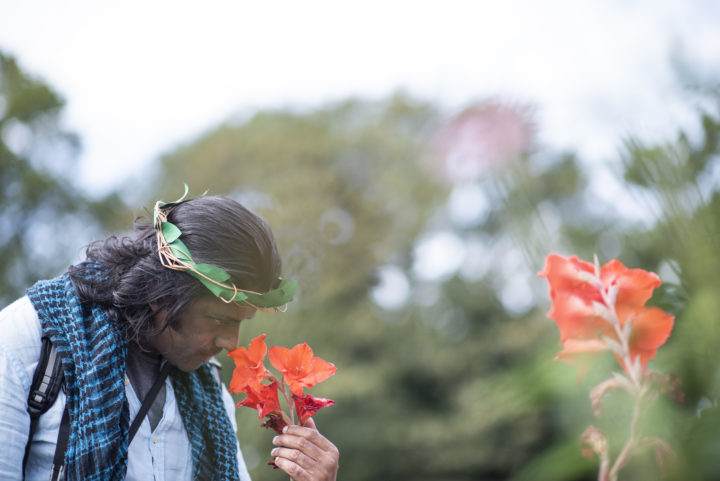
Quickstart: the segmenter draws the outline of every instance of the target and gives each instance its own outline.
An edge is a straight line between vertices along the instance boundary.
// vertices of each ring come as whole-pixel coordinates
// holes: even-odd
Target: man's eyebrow
[[[239,317],[229,316],[224,314],[220,314],[212,311],[206,311],[205,316],[213,319],[217,319],[219,320],[240,323],[246,319],[237,318]]]

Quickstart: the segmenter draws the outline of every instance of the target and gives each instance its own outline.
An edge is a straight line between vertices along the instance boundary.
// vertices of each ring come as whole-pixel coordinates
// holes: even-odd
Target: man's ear
[[[152,312],[153,319],[152,324],[154,329],[162,330],[166,327],[167,323],[167,310],[155,302],[151,302],[149,305]]]

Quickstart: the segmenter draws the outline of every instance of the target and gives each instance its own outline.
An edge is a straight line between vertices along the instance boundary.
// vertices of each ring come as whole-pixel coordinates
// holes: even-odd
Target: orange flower
[[[252,340],[248,348],[240,347],[228,352],[228,355],[234,359],[235,367],[230,384],[229,390],[235,393],[246,392],[248,386],[257,391],[262,389],[261,381],[266,377],[267,370],[263,363],[267,351],[267,347],[264,341],[266,335],[262,334]]]
[[[313,350],[305,343],[297,345],[290,350],[284,347],[274,346],[269,349],[269,359],[272,365],[282,373],[285,382],[290,388],[293,394],[301,397],[303,388],[309,388],[327,379],[335,373],[336,367],[331,363],[317,357],[313,357]]]
[[[612,286],[617,287],[616,305],[626,305],[632,307],[642,307],[652,295],[653,290],[661,284],[660,278],[654,273],[639,269],[629,269],[616,259],[611,260],[601,267],[599,285],[592,285],[595,278],[595,269],[593,264],[581,260],[575,255],[565,258],[555,254],[551,254],[547,256],[544,268],[538,275],[542,277],[547,277],[550,288],[551,299],[562,293],[580,298],[587,303],[594,301],[602,302],[599,286],[608,289]]]
[[[655,356],[657,349],[665,343],[673,327],[674,317],[657,308],[645,308],[644,304],[649,300],[654,289],[661,284],[660,278],[654,273],[639,269],[629,269],[617,260],[613,259],[600,268],[598,277],[594,265],[573,256],[567,258],[551,253],[546,259],[544,269],[537,275],[548,278],[552,306],[547,315],[558,324],[564,349],[558,355],[558,359],[570,362],[578,360],[578,356],[595,353],[609,348],[600,346],[602,336],[621,342],[612,318],[622,328],[627,322],[631,323],[630,337],[627,341],[630,360],[639,356],[643,367]],[[624,360],[618,357],[618,361],[627,370]]]

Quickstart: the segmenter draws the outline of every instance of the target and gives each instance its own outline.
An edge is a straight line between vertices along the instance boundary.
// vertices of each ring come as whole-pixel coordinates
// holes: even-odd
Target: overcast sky
[[[135,175],[140,175],[158,155],[192,139],[235,114],[248,114],[260,108],[310,107],[351,95],[380,98],[400,88],[453,109],[490,96],[537,105],[541,140],[553,146],[571,148],[598,162],[612,158],[622,135],[632,133],[652,138],[667,137],[680,126],[691,126],[695,117],[690,106],[680,95],[670,56],[675,52],[717,80],[720,61],[720,2],[709,0],[552,0],[454,1],[391,0],[219,1],[188,2],[167,0],[108,2],[93,0],[0,0],[0,49],[17,56],[22,66],[54,86],[67,99],[66,125],[79,134],[84,144],[79,181],[94,192],[102,192]]]

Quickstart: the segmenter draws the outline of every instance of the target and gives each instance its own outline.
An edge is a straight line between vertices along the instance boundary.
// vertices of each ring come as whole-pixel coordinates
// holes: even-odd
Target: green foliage
[[[39,279],[58,275],[75,259],[79,259],[79,238],[88,242],[99,235],[100,227],[118,228],[117,217],[124,207],[114,195],[92,202],[76,189],[69,174],[73,166],[80,145],[76,136],[63,130],[58,119],[64,102],[52,88],[21,70],[14,58],[0,52],[0,206],[0,273],[0,302],[4,305],[23,294],[24,289]]]

